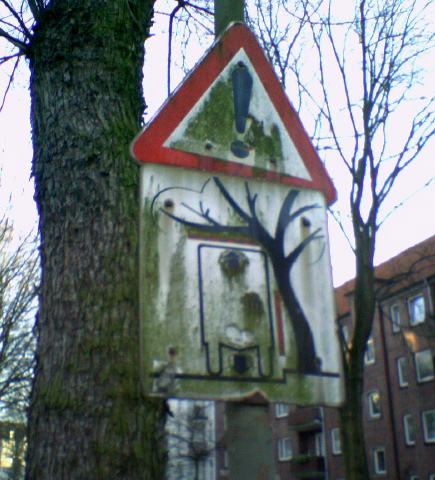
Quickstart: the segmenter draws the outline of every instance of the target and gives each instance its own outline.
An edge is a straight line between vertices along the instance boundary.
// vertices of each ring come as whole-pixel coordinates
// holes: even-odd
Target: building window
[[[340,433],[340,429],[338,428],[334,428],[331,430],[332,454],[338,455],[342,453],[341,442]]]
[[[420,382],[424,382],[432,380],[434,377],[434,365],[432,353],[430,349],[427,349],[422,351],[415,353],[415,363],[417,379]]]
[[[347,325],[342,325],[341,328],[343,339],[345,343],[346,346],[349,345],[349,339],[350,335],[349,330],[349,326]]]
[[[368,410],[370,418],[379,418],[381,415],[380,396],[378,390],[370,392],[367,394],[368,406]]]
[[[279,461],[283,461],[290,460],[292,457],[292,450],[290,438],[287,437],[285,438],[278,439],[278,457]]]
[[[364,361],[366,365],[373,364],[375,361],[375,354],[374,343],[372,335],[368,339],[365,352]]]
[[[290,405],[286,403],[276,403],[275,408],[276,413],[276,417],[280,417],[287,416],[289,413],[290,409]]]
[[[406,445],[415,445],[415,432],[413,418],[411,414],[405,414],[403,417],[404,432],[405,440]]]
[[[398,358],[397,359],[397,364],[398,382],[400,387],[403,387],[408,386],[408,375],[406,362],[406,358],[404,357],[400,357]]]
[[[423,295],[419,295],[413,297],[409,299],[408,303],[409,311],[410,325],[413,326],[418,324],[424,322],[425,318],[425,304]]]
[[[324,456],[324,450],[323,433],[321,432],[317,432],[319,433],[316,433],[314,438],[315,440],[315,455],[318,456]]]
[[[374,467],[375,474],[383,474],[387,473],[387,468],[386,459],[385,448],[383,447],[378,447],[373,449]]]
[[[13,431],[11,431],[9,439],[5,438],[0,440],[1,450],[0,464],[2,472],[4,470],[12,469],[14,458],[15,442],[13,438]]]
[[[392,324],[392,328],[393,332],[397,332],[400,331],[401,325],[400,305],[396,303],[396,304],[391,305],[390,310],[390,316]]]
[[[224,469],[228,469],[229,467],[229,457],[227,448],[224,449],[223,462],[223,467]]]
[[[424,438],[425,442],[431,443],[435,442],[435,410],[430,410],[432,411],[427,411],[422,413],[423,428],[424,434]]]

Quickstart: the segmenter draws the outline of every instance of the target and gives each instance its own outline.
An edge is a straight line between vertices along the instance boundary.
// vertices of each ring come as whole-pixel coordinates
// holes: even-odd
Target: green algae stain
[[[264,126],[263,122],[256,120],[258,119],[253,118],[250,127],[248,135],[248,143],[256,150],[256,158],[262,160],[273,161],[278,164],[283,158],[282,148],[280,135],[278,127],[274,124],[272,127],[271,135],[267,135],[264,130]]]
[[[208,98],[199,114],[190,121],[184,134],[186,141],[191,140],[204,144],[207,141],[217,145],[229,145],[234,139],[234,123],[235,119],[233,102],[232,85],[228,79],[227,81],[219,81],[212,89]],[[172,145],[176,148],[183,148],[184,141],[182,140]]]
[[[182,357],[189,357],[189,333],[186,329],[187,322],[185,317],[186,313],[187,288],[189,288],[188,278],[185,266],[185,259],[184,255],[186,239],[186,235],[182,235],[179,240],[171,260],[169,285],[169,289],[167,298],[164,325],[165,331],[164,338],[176,339],[177,344],[166,345],[175,348],[178,354]]]
[[[240,302],[242,303],[243,311],[244,327],[253,332],[257,331],[260,326],[261,322],[265,320],[265,314],[262,300],[258,294],[254,292],[247,292],[241,297]]]
[[[152,345],[154,340],[159,338],[161,334],[160,322],[157,321],[158,317],[158,313],[157,304],[160,286],[159,261],[159,252],[158,241],[159,235],[158,220],[159,214],[153,216],[150,206],[151,201],[147,200],[144,205],[143,212],[143,228],[141,233],[143,241],[141,243],[141,306],[141,323],[140,327],[141,333],[141,359],[142,367],[146,370],[152,363],[152,352],[144,348],[144,344]]]
[[[182,138],[173,142],[171,146],[178,149],[195,152],[203,151],[208,143],[210,156],[225,156],[229,154],[231,143],[237,139],[242,141],[254,154],[255,164],[258,168],[267,169],[272,165],[282,165],[283,159],[282,144],[278,126],[274,124],[269,128],[270,133],[262,120],[259,120],[249,113],[245,132],[241,134],[236,133],[232,82],[230,78],[219,81],[213,86],[201,109],[188,124]]]

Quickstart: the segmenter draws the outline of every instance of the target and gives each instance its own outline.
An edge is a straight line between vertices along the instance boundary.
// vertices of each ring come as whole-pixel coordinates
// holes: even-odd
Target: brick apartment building
[[[435,480],[435,386],[434,375],[435,329],[434,303],[435,295],[435,235],[425,241],[405,251],[376,268],[377,310],[373,329],[366,353],[364,396],[364,416],[367,452],[371,477],[404,480]],[[350,338],[352,327],[352,297],[353,281],[338,288],[336,294],[339,322],[344,334]],[[327,420],[325,436],[332,480],[343,476],[338,454],[334,456],[331,437],[338,424]]]
[[[26,424],[22,422],[16,422],[5,420],[0,420],[0,479],[7,479],[16,480],[24,478],[24,462],[27,444],[26,436],[27,432]]]
[[[434,366],[435,344],[435,240],[434,236],[376,267],[377,309],[373,330],[366,353],[364,400],[365,439],[371,478],[383,478],[391,480],[435,480],[435,381]],[[344,479],[343,462],[337,411],[333,408],[319,407],[300,408],[283,404],[276,404],[270,409],[274,435],[277,469],[280,479],[321,478],[332,480]],[[351,281],[336,289],[339,328],[343,328],[344,338],[351,338],[353,320],[352,311],[352,291],[355,284]],[[224,479],[228,476],[225,442],[220,439],[216,451],[216,479]],[[216,403],[216,438],[225,439],[225,403]]]

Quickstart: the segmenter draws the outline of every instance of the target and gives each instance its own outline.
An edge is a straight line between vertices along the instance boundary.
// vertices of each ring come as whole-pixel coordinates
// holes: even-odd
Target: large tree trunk
[[[345,376],[345,383],[346,402],[340,409],[340,420],[343,450],[344,454],[343,458],[346,475],[345,479],[354,480],[368,480],[369,476],[368,474],[365,450],[362,411],[362,403],[363,381],[353,373],[348,372]]]
[[[344,368],[344,381],[346,401],[340,409],[340,416],[346,480],[369,480],[369,474],[364,440],[363,413],[364,361],[364,355],[368,339],[371,333],[375,311],[375,283],[373,260],[376,230],[374,226],[374,222],[370,225],[364,224],[357,212],[354,212],[353,222],[356,245],[356,260],[357,264],[354,297],[354,330],[351,343],[343,360]]]
[[[30,54],[34,164],[37,203],[40,216],[42,275],[38,329],[37,369],[31,404],[27,475],[28,479],[163,479],[164,456],[159,448],[164,417],[161,402],[144,399],[139,380],[139,332],[137,247],[138,243],[138,169],[129,156],[129,144],[140,127],[143,110],[142,84],[143,45],[152,16],[153,0],[52,0],[36,28]]]

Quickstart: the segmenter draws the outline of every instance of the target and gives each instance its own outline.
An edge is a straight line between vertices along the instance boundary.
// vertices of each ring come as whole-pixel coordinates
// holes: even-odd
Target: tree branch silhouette
[[[252,195],[247,182],[245,183],[246,199],[249,211],[245,211],[233,197],[218,177],[213,178],[216,186],[229,205],[246,225],[224,225],[211,217],[209,210],[205,210],[201,202],[199,210],[194,209],[186,204],[182,204],[206,223],[190,221],[162,209],[163,213],[179,223],[192,228],[210,232],[214,232],[240,234],[248,237],[256,242],[266,251],[272,264],[275,277],[284,305],[290,318],[296,339],[297,349],[298,371],[302,373],[311,374],[320,372],[320,363],[317,357],[313,336],[307,319],[294,291],[290,275],[291,270],[300,255],[312,241],[323,238],[320,227],[306,237],[287,254],[285,252],[284,237],[286,231],[293,222],[307,212],[319,206],[314,204],[302,207],[292,212],[295,201],[299,194],[299,190],[290,190],[281,206],[274,238],[267,230],[258,217],[256,208],[257,194]]]

